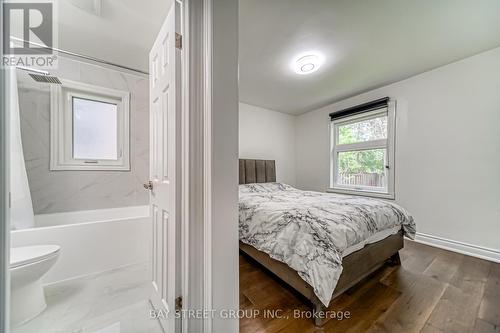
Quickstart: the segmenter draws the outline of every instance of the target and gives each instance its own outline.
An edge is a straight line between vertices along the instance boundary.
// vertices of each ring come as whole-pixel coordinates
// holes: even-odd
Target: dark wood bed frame
[[[343,271],[332,296],[332,300],[337,297],[381,267],[386,263],[394,265],[400,265],[399,250],[403,248],[404,244],[402,230],[378,242],[366,245],[363,249],[357,251],[343,258]],[[300,277],[297,272],[285,264],[272,258],[267,254],[258,250],[251,246],[240,242],[239,247],[241,252],[255,260],[261,265],[274,274],[312,303],[315,311],[327,311],[328,309],[321,302],[314,293],[313,288]],[[239,184],[274,182],[276,181],[276,168],[274,160],[239,159]],[[329,315],[324,318],[315,318],[315,325],[320,326],[324,325],[328,320]]]

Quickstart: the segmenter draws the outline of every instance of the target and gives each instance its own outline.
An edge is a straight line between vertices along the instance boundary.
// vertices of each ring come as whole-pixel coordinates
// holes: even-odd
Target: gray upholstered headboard
[[[276,174],[275,161],[273,160],[244,159],[239,159],[239,184],[259,183],[270,182],[276,182]]]

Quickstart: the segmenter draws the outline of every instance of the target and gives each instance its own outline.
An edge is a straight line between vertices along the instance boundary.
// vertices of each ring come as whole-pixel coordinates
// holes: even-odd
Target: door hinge
[[[179,296],[175,298],[175,311],[181,311],[182,309],[182,296]]]
[[[181,49],[182,51],[182,35],[176,32],[175,35],[175,46],[177,49]]]

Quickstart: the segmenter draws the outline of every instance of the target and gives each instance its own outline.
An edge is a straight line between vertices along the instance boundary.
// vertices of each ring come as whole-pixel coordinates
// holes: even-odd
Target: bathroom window
[[[62,85],[52,85],[51,90],[51,135],[50,142],[51,146],[50,165],[50,170],[130,170],[129,153],[129,92],[122,91],[69,81],[62,80]]]

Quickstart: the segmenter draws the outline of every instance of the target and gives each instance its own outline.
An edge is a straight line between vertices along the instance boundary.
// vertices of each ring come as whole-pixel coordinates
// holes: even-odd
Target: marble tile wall
[[[25,74],[19,73],[19,92],[22,139],[31,194],[35,214],[51,213],[144,205],[148,203],[148,194],[141,185],[148,180],[149,168],[149,145],[148,80],[147,76],[133,74],[61,57],[57,71],[52,69],[51,73],[61,78],[131,92],[130,128],[130,149],[131,171],[49,171],[50,95],[48,85],[35,82]]]

